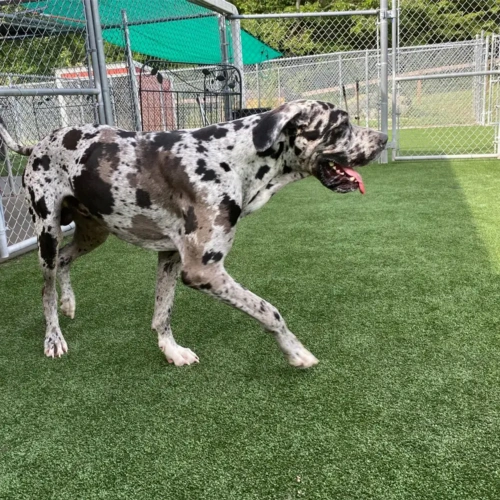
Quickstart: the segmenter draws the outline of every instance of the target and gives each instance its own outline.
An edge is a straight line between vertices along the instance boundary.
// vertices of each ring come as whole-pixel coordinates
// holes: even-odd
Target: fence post
[[[220,40],[221,58],[221,62],[225,65],[229,65],[229,56],[227,35],[226,28],[226,18],[224,15],[218,14],[219,34]],[[228,89],[227,84],[227,73],[228,72],[224,71],[226,78],[224,81],[224,86],[223,90],[224,96],[224,109],[225,115],[224,119],[227,121],[231,121],[231,108],[229,95],[227,93]]]
[[[0,189],[0,258],[5,258],[9,257],[9,252],[6,231],[6,227],[3,207],[2,194]]]
[[[122,16],[124,39],[126,51],[130,83],[130,87],[133,104],[133,108],[135,117],[134,124],[137,131],[142,130],[141,117],[141,113],[139,103],[139,97],[135,67],[132,54],[129,29],[128,24],[127,14],[125,9],[121,9]]]
[[[91,22],[93,26],[97,59],[97,64],[99,68],[99,72],[103,105],[106,124],[110,125],[114,125],[109,85],[107,77],[107,71],[104,53],[104,44],[102,34],[101,22],[99,13],[98,0],[89,0],[91,11]]]
[[[2,155],[5,159],[5,164],[7,168],[7,175],[10,191],[12,195],[17,195],[17,189],[14,178],[12,166],[10,159],[10,152],[8,148],[4,142],[0,140],[1,143]]]
[[[394,161],[397,152],[398,138],[397,134],[398,118],[397,114],[398,106],[397,98],[398,92],[398,85],[396,81],[397,72],[399,43],[398,36],[398,24],[399,20],[396,0],[392,0],[392,35],[391,39],[392,47],[392,125],[392,136],[391,140],[392,146],[392,160]]]
[[[244,76],[243,57],[243,53],[241,37],[241,24],[239,19],[232,19],[231,17],[230,21],[231,33],[232,47],[233,65],[239,70],[240,74],[241,81],[240,83],[242,96],[241,97],[242,106],[246,108],[245,87]]]
[[[388,0],[380,0],[380,36],[381,58],[381,64],[380,71],[381,77],[380,86],[381,108],[381,131],[386,134],[388,134]],[[388,161],[387,149],[382,152],[380,159],[381,163],[387,163]]]
[[[94,88],[98,89],[97,100],[97,109],[99,121],[100,124],[106,124],[106,119],[101,89],[101,80],[98,62],[97,59],[97,51],[96,47],[94,29],[92,21],[92,12],[90,0],[84,0],[84,9],[86,21],[88,50],[91,58],[93,78],[92,77]],[[89,81],[90,79],[90,71],[89,73]]]

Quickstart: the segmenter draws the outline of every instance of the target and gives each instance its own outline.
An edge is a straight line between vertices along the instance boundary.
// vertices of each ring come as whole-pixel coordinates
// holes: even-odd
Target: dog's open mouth
[[[336,162],[332,161],[324,161],[319,164],[317,168],[317,176],[324,186],[336,192],[345,193],[359,190],[363,195],[365,192],[365,188],[360,174],[353,169],[343,166]]]

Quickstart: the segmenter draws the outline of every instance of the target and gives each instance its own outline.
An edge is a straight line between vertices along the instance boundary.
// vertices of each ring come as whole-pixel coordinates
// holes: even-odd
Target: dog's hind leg
[[[158,332],[158,343],[160,348],[169,362],[177,366],[188,365],[199,361],[195,353],[189,349],[180,346],[176,343],[171,330],[170,321],[175,291],[176,284],[181,268],[181,260],[178,251],[166,251],[158,253],[157,278],[154,314],[152,324],[152,328]]]
[[[59,253],[57,275],[61,290],[60,308],[63,314],[73,319],[75,314],[76,302],[70,279],[70,268],[75,259],[88,253],[103,243],[107,239],[109,232],[102,223],[88,216],[80,215],[74,211],[75,230],[72,241],[63,247]]]

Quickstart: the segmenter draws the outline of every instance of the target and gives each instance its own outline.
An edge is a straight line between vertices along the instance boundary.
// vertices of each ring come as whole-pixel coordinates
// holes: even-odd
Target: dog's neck
[[[260,208],[280,189],[290,183],[307,177],[309,174],[299,170],[300,164],[294,150],[293,141],[290,141],[286,134],[282,134],[273,146],[267,150],[257,154],[257,160],[248,162],[240,174],[243,191],[243,215],[248,214]]]

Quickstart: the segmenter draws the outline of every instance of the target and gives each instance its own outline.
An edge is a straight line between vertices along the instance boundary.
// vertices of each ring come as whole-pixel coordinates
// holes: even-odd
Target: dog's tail
[[[21,155],[27,156],[31,155],[32,151],[33,151],[33,147],[28,147],[22,146],[15,142],[11,135],[8,132],[5,126],[5,123],[0,116],[0,137],[10,149]]]

